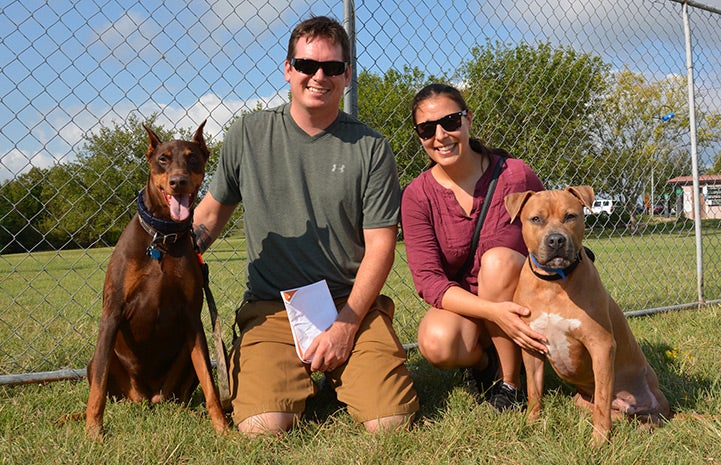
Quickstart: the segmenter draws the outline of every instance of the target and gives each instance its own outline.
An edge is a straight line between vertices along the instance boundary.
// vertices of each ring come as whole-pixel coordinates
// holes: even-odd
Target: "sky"
[[[217,0],[164,1],[82,0],[70,1],[0,0],[0,181],[10,179],[34,166],[45,167],[73,160],[89,134],[104,126],[125,122],[131,113],[144,119],[155,113],[165,128],[193,129],[207,117],[206,134],[222,138],[223,127],[240,111],[253,109],[256,105],[273,106],[288,99],[282,69],[289,32],[297,22],[313,14],[324,14],[343,19],[343,1]],[[381,74],[390,68],[417,67],[428,74],[451,71],[468,57],[471,48],[488,40],[514,43],[548,41],[599,55],[616,67],[628,66],[654,79],[686,72],[681,4],[668,0],[520,0],[514,1],[402,0],[394,1],[355,1],[358,68]],[[721,50],[720,16],[691,8],[696,56],[694,70],[705,90],[707,105],[721,109],[721,65],[716,51]],[[697,4],[706,4],[721,11],[721,0],[698,0]]]

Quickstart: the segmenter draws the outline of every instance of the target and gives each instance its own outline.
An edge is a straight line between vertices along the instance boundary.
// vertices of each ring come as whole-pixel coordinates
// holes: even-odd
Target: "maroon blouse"
[[[527,251],[522,239],[520,220],[512,223],[504,205],[504,197],[512,192],[539,191],[544,189],[543,184],[529,166],[521,160],[509,158],[499,178],[481,233],[475,263],[460,282],[454,280],[465,262],[470,249],[472,234],[496,164],[499,160],[498,156],[492,155],[492,163],[476,184],[471,215],[466,215],[451,190],[439,185],[429,170],[422,173],[404,189],[401,207],[401,222],[408,263],[416,289],[421,297],[433,307],[440,308],[443,296],[450,287],[458,285],[476,294],[478,285],[477,278],[480,267],[480,257],[489,249],[501,246],[510,248],[526,255]]]

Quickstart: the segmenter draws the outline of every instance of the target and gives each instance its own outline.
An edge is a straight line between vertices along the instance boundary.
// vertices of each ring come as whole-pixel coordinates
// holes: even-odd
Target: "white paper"
[[[280,292],[283,301],[288,315],[295,344],[297,354],[302,362],[310,363],[313,358],[307,359],[303,355],[314,339],[322,332],[329,328],[337,316],[337,311],[325,279],[315,283],[294,289],[285,290]]]

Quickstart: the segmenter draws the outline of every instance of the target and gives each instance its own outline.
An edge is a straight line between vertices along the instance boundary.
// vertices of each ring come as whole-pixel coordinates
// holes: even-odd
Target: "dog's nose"
[[[169,177],[169,184],[173,190],[183,189],[188,185],[189,181],[188,176],[183,176],[178,175]]]
[[[566,243],[566,237],[561,234],[550,234],[546,239],[546,245],[550,248],[555,249],[559,249],[564,247]]]

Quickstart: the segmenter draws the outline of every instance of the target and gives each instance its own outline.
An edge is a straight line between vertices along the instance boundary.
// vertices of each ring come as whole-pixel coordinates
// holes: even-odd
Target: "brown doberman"
[[[109,261],[103,292],[103,307],[95,352],[87,368],[90,391],[86,412],[86,434],[92,438],[103,434],[103,417],[107,396],[139,402],[145,400],[153,404],[166,400],[188,402],[199,380],[213,426],[218,433],[226,431],[228,426],[212,376],[207,343],[201,320],[203,300],[203,276],[191,233],[194,203],[205,174],[205,167],[209,154],[203,135],[204,122],[197,128],[192,141],[174,140],[162,143],[154,132],[144,125],[150,139],[146,156],[150,169],[149,181],[137,198],[138,210],[122,234]]]

